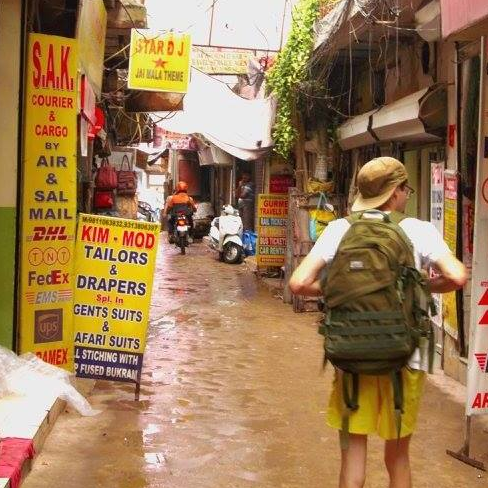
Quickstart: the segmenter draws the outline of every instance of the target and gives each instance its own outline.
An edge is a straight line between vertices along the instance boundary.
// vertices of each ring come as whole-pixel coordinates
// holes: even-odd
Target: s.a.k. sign
[[[188,89],[191,46],[191,36],[186,34],[167,33],[163,34],[144,29],[132,29],[129,64],[128,89],[181,93],[186,93]]]
[[[23,141],[22,204],[20,284],[20,352],[32,352],[45,361],[69,370],[73,370],[73,273],[77,199],[77,93],[78,64],[77,41],[73,39],[40,34],[30,34],[27,51],[25,114]]]

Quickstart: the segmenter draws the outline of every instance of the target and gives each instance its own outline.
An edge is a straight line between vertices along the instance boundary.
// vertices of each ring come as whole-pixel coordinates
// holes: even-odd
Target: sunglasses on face
[[[407,198],[408,198],[415,193],[415,189],[410,186],[407,184],[405,184],[404,187],[404,189],[407,194]]]

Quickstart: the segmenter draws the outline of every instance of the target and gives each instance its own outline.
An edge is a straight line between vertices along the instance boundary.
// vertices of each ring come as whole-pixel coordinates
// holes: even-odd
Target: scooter
[[[181,254],[184,255],[186,254],[186,248],[189,244],[189,223],[186,214],[182,213],[178,213],[176,216],[174,230],[174,242],[176,247],[180,248]]]
[[[209,235],[203,239],[211,249],[218,251],[220,260],[228,264],[236,264],[242,261],[244,254],[243,244],[242,240],[243,226],[241,218],[237,210],[230,205],[227,205],[223,207],[221,216],[213,219],[211,223]]]

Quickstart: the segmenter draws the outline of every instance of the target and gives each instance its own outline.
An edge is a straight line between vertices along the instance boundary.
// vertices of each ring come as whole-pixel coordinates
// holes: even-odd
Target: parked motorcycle
[[[138,204],[137,216],[137,220],[141,221],[154,222],[158,222],[160,218],[160,209],[153,209],[149,203],[143,201],[139,201]]]
[[[230,205],[223,206],[222,215],[213,219],[211,223],[209,235],[204,238],[204,240],[210,248],[219,252],[220,259],[226,263],[231,264],[241,263],[244,254],[242,238],[243,228],[242,220],[237,210]]]
[[[178,213],[175,220],[174,232],[174,236],[173,240],[176,246],[176,247],[180,248],[181,254],[184,255],[189,244],[189,224],[187,215],[183,213]]]

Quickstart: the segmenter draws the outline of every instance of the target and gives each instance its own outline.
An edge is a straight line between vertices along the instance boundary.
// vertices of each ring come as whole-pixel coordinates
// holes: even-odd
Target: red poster
[[[288,188],[293,187],[295,183],[294,178],[290,175],[275,175],[270,177],[270,181],[269,188],[270,193],[280,194],[284,194],[288,193]]]

